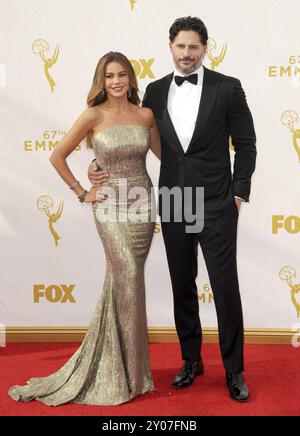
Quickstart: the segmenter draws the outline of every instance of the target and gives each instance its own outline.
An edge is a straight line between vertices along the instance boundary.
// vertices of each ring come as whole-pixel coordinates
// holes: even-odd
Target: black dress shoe
[[[172,385],[173,388],[179,389],[187,387],[191,385],[192,384],[195,377],[200,375],[204,373],[204,369],[202,360],[198,361],[184,361],[184,364],[179,374],[177,374]]]
[[[246,402],[249,396],[249,390],[246,384],[245,383],[242,373],[236,374],[230,373],[226,373],[226,382],[228,387],[229,393],[232,399],[239,402]]]

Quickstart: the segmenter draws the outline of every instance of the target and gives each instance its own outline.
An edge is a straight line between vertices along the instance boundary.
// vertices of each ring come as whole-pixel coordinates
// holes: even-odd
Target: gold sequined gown
[[[152,240],[155,223],[152,218],[154,206],[152,184],[146,169],[145,159],[150,143],[150,129],[137,125],[116,125],[93,135],[93,148],[99,166],[110,173],[106,188],[114,188],[118,195],[112,196],[105,202],[97,202],[92,205],[93,214],[106,256],[106,273],[102,294],[92,318],[90,326],[80,347],[61,369],[47,377],[30,379],[25,386],[14,386],[9,389],[9,394],[14,400],[27,402],[36,399],[48,405],[55,406],[69,402],[96,405],[115,405],[126,402],[135,397],[154,389],[149,363],[147,327],[145,304],[144,265]],[[119,213],[126,203],[119,192],[127,185],[128,193],[132,187],[142,187],[146,193],[140,203],[140,216],[143,220],[106,220],[102,220],[109,205]],[[139,197],[135,195],[127,200],[128,209]]]

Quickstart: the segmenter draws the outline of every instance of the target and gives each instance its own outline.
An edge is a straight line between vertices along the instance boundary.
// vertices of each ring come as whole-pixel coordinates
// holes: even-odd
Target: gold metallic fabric
[[[147,326],[145,299],[144,267],[151,243],[155,224],[151,218],[155,204],[152,197],[152,183],[146,169],[146,157],[150,144],[150,129],[137,125],[116,125],[93,135],[93,146],[96,159],[100,167],[110,173],[106,186],[117,191],[126,185],[128,190],[135,187],[143,187],[147,195],[141,199],[141,220],[111,221],[102,219],[105,208],[113,204],[118,214],[122,202],[122,211],[133,204],[135,199],[119,200],[120,196],[111,197],[105,202],[95,202],[91,208],[106,257],[106,272],[102,294],[94,313],[88,330],[80,347],[61,369],[47,377],[31,378],[25,386],[14,386],[9,389],[9,394],[14,400],[26,402],[36,399],[48,405],[55,406],[69,402],[96,405],[117,405],[154,389],[149,362]]]

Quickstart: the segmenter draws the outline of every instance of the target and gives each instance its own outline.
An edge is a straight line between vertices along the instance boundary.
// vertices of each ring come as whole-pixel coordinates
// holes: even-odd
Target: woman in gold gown
[[[120,53],[110,52],[101,58],[96,69],[92,87],[87,99],[88,107],[57,146],[49,159],[63,179],[73,190],[80,200],[90,204],[106,257],[106,272],[103,291],[82,344],[62,368],[47,377],[31,378],[25,386],[14,386],[9,389],[9,394],[14,400],[26,402],[36,399],[48,405],[56,406],[68,402],[97,405],[117,405],[154,389],[149,362],[147,327],[145,300],[144,266],[151,244],[155,223],[155,207],[151,180],[147,172],[145,162],[149,147],[160,160],[160,145],[159,136],[153,115],[150,109],[139,107],[138,87],[133,68],[127,58]],[[75,178],[66,162],[68,156],[84,138],[93,149],[97,163],[106,173],[103,187],[92,187],[87,193]],[[125,187],[128,192],[142,194],[137,205],[133,195],[123,195]]]

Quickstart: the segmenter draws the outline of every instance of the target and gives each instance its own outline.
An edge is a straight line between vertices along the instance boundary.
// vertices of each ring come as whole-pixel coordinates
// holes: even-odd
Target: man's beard
[[[196,62],[192,64],[188,67],[181,67],[179,63],[175,58],[174,61],[177,69],[183,74],[185,75],[189,75],[193,73],[198,69],[199,69],[201,65],[201,61],[199,59],[198,63]]]

